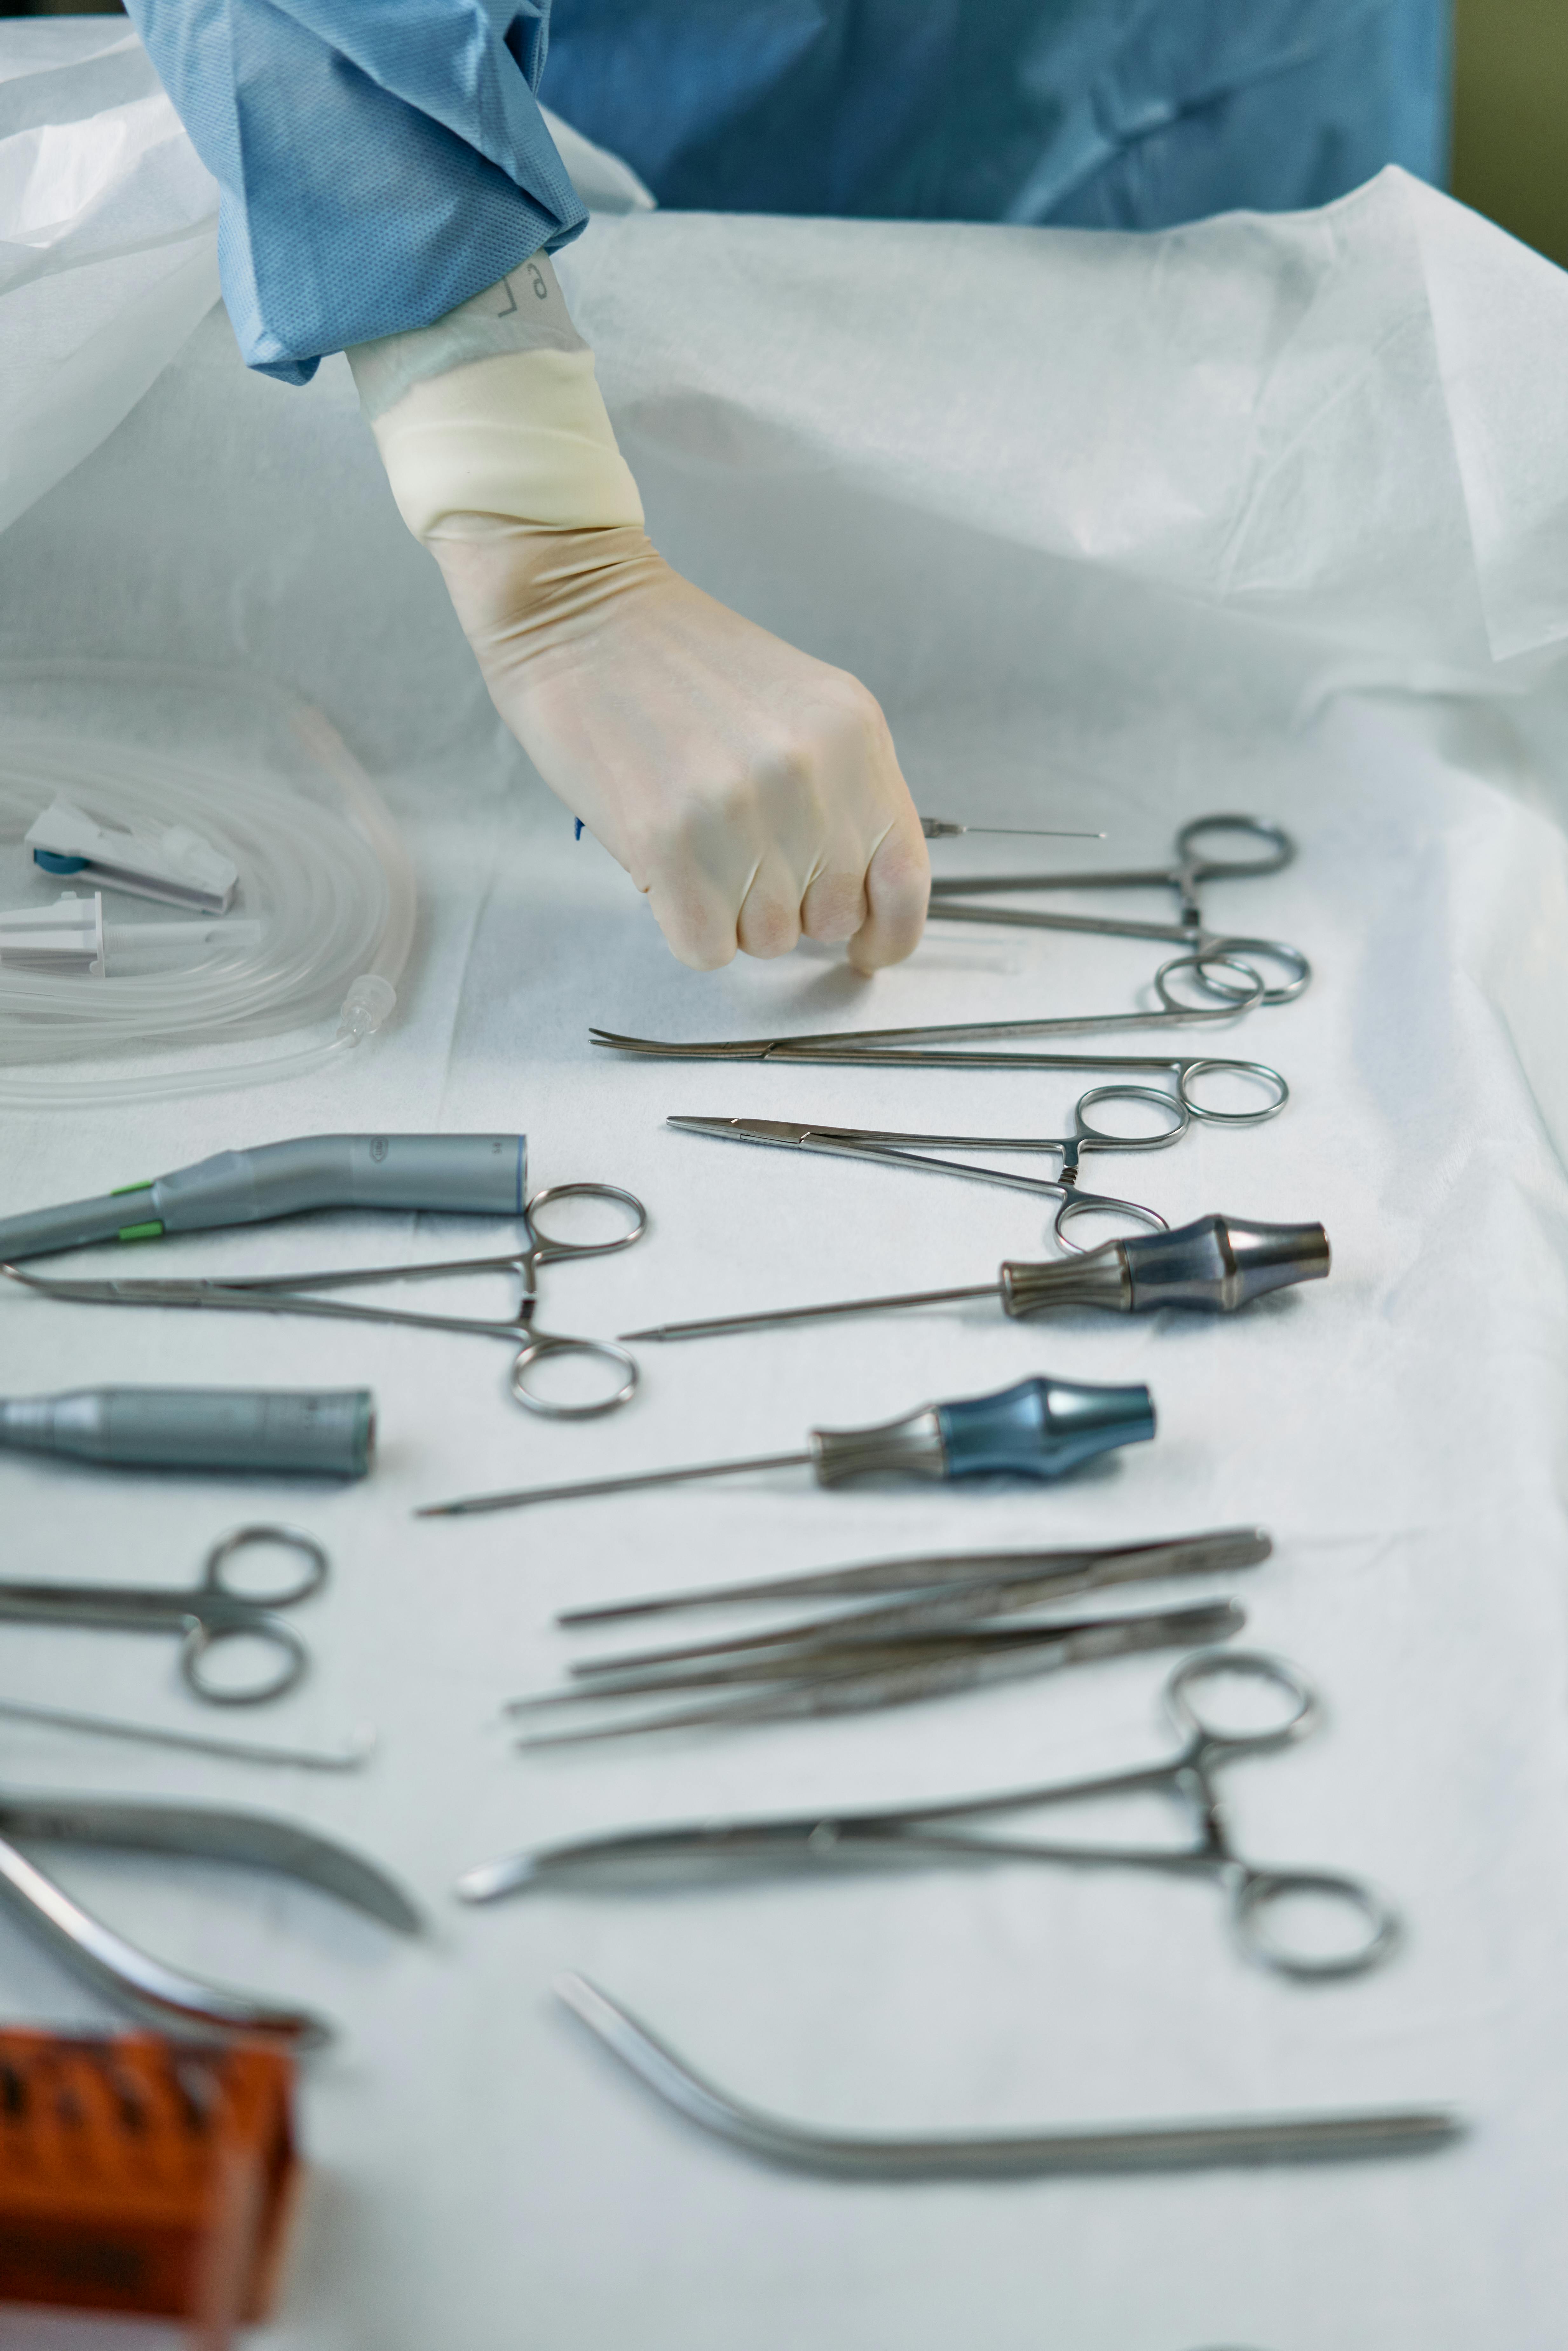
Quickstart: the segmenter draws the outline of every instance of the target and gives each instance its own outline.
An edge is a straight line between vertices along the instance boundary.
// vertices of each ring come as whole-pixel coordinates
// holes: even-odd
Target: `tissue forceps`
[[[327,1582],[330,1564],[323,1546],[299,1530],[277,1524],[251,1524],[236,1529],[213,1545],[197,1583],[183,1587],[151,1587],[0,1581],[0,1621],[180,1633],[180,1672],[188,1687],[202,1699],[216,1705],[254,1705],[279,1697],[297,1687],[308,1667],[308,1654],[299,1637],[274,1613],[313,1597]],[[230,1563],[241,1552],[257,1543],[277,1544],[302,1560],[302,1571],[287,1585],[259,1594],[230,1581]],[[212,1680],[203,1667],[216,1649],[237,1637],[261,1643],[278,1660],[270,1675],[246,1686]]]
[[[519,1346],[508,1382],[515,1400],[540,1416],[570,1419],[597,1416],[630,1400],[638,1384],[638,1367],[627,1350],[612,1342],[544,1332],[530,1320],[538,1297],[538,1270],[544,1266],[612,1253],[634,1244],[647,1231],[647,1211],[634,1195],[616,1186],[592,1182],[548,1186],[528,1199],[522,1212],[527,1241],[518,1249],[476,1258],[280,1275],[81,1280],[35,1276],[9,1264],[0,1268],[5,1277],[48,1296],[99,1304],[184,1306],[219,1311],[287,1313],[499,1338]],[[400,1280],[416,1280],[486,1271],[515,1273],[523,1291],[515,1317],[497,1319],[437,1315],[360,1303],[314,1294]],[[583,1404],[559,1403],[532,1393],[526,1381],[535,1364],[569,1354],[610,1365],[621,1384],[606,1397]],[[629,1229],[606,1240],[581,1243],[551,1238],[538,1228],[537,1211],[565,1197],[604,1200],[629,1213]]]
[[[871,1811],[705,1822],[616,1833],[531,1850],[470,1870],[458,1882],[459,1896],[476,1904],[551,1881],[654,1866],[685,1871],[773,1871],[920,1862],[1016,1860],[1155,1870],[1176,1876],[1215,1876],[1228,1898],[1231,1929],[1242,1954],[1266,1969],[1305,1980],[1362,1973],[1387,1956],[1398,1937],[1397,1917],[1373,1886],[1354,1877],[1313,1870],[1261,1868],[1239,1855],[1213,1780],[1226,1762],[1284,1749],[1310,1732],[1320,1718],[1319,1700],[1295,1667],[1267,1653],[1204,1650],[1184,1659],[1166,1682],[1165,1708],[1181,1743],[1170,1758],[1125,1771],[955,1801]],[[970,1833],[961,1823],[1060,1802],[1145,1792],[1167,1793],[1186,1808],[1196,1832],[1190,1845],[1167,1848],[1066,1844]],[[1336,1904],[1358,1925],[1361,1939],[1337,1951],[1291,1946],[1268,1931],[1272,1907],[1297,1896]],[[1257,1729],[1230,1730],[1205,1717],[1200,1692],[1228,1676],[1259,1685],[1285,1702],[1280,1719]]]
[[[1115,1213],[1155,1231],[1167,1231],[1166,1220],[1150,1207],[1080,1189],[1077,1182],[1081,1157],[1090,1150],[1159,1150],[1174,1144],[1189,1129],[1191,1114],[1185,1102],[1155,1088],[1113,1086],[1088,1090],[1074,1108],[1072,1134],[1061,1137],[934,1134],[799,1124],[752,1118],[670,1117],[666,1123],[685,1132],[755,1144],[872,1161],[940,1173],[1054,1198],[1061,1203],[1051,1227],[1058,1240],[1070,1251],[1082,1253],[1066,1229],[1076,1217]],[[1061,1154],[1060,1176],[1049,1179],[927,1155],[927,1148],[966,1151],[994,1149],[1020,1153]],[[1173,1120],[1168,1126],[1149,1135],[1124,1136],[1095,1126],[1088,1113],[1112,1101],[1153,1106]]]
[[[1264,876],[1285,869],[1296,856],[1296,842],[1281,826],[1249,814],[1215,813],[1195,819],[1178,831],[1172,866],[1103,872],[1001,874],[937,879],[933,883],[931,914],[936,918],[1171,942],[1190,949],[1197,984],[1242,1010],[1242,991],[1211,975],[1209,967],[1253,955],[1281,967],[1287,977],[1273,987],[1263,987],[1258,1000],[1272,1005],[1290,1001],[1303,992],[1312,978],[1311,964],[1299,949],[1280,940],[1211,932],[1204,925],[1199,891],[1207,881]],[[1164,924],[1119,917],[976,906],[963,902],[974,897],[1054,890],[1149,889],[1171,890],[1177,896],[1177,920]],[[1206,834],[1239,835],[1258,852],[1250,856],[1204,855],[1201,844]]]

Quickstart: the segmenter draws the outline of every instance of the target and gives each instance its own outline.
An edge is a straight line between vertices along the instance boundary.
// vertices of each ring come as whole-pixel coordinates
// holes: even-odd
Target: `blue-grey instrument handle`
[[[1049,1480],[1062,1477],[1102,1452],[1153,1438],[1156,1426],[1150,1392],[1143,1384],[1106,1386],[1035,1376],[997,1394],[930,1405],[898,1421],[869,1428],[811,1431],[812,1466],[821,1483],[831,1484],[862,1475],[897,1472],[947,1480],[1001,1474]]]
[[[152,1181],[97,1197],[0,1219],[0,1259],[7,1262],[99,1241],[244,1225],[321,1208],[364,1207],[523,1216],[526,1197],[526,1137],[516,1134],[321,1135],[224,1153]]]
[[[42,1453],[114,1466],[359,1478],[365,1475],[372,1458],[375,1426],[374,1398],[368,1389],[309,1392],[209,1388],[111,1387],[52,1395],[0,1400],[0,1448]]]

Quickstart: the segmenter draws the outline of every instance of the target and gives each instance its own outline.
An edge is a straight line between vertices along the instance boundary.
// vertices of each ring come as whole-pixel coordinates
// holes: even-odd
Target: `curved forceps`
[[[1316,1870],[1260,1867],[1239,1855],[1212,1782],[1223,1763],[1284,1749],[1308,1734],[1321,1718],[1317,1697],[1294,1667],[1266,1653],[1202,1650],[1184,1660],[1166,1682],[1165,1707],[1181,1742],[1170,1759],[1131,1771],[946,1802],[862,1812],[707,1822],[602,1835],[525,1853],[471,1870],[457,1887],[466,1900],[485,1901],[560,1876],[660,1867],[773,1871],[916,1861],[1033,1861],[1080,1866],[1115,1866],[1217,1879],[1228,1896],[1232,1934],[1245,1958],[1299,1980],[1322,1980],[1361,1973],[1386,1958],[1398,1938],[1399,1919],[1379,1893],[1358,1878]],[[1191,1844],[1170,1848],[1066,1844],[970,1833],[958,1823],[1072,1801],[1147,1792],[1169,1794],[1185,1807],[1196,1830]],[[1356,1928],[1356,1939],[1334,1951],[1293,1946],[1270,1928],[1276,1906],[1302,1896],[1338,1906]],[[1260,1684],[1283,1701],[1280,1719],[1262,1729],[1234,1732],[1210,1722],[1203,1709],[1202,1690],[1228,1675]]]
[[[1072,1134],[1061,1137],[943,1134],[856,1129],[746,1118],[671,1118],[667,1123],[688,1132],[936,1172],[1056,1199],[1061,1203],[1051,1227],[1057,1240],[1071,1254],[1082,1251],[1067,1229],[1077,1217],[1117,1213],[1151,1230],[1168,1231],[1166,1221],[1151,1207],[1081,1189],[1077,1182],[1081,1156],[1090,1150],[1155,1151],[1170,1147],[1188,1131],[1192,1114],[1176,1096],[1155,1088],[1127,1084],[1091,1088],[1075,1104]],[[927,1155],[932,1149],[1060,1153],[1062,1165],[1055,1180]],[[1151,1134],[1128,1136],[1096,1125],[1089,1113],[1111,1102],[1130,1102],[1160,1110],[1172,1123]]]
[[[1199,817],[1184,825],[1176,837],[1176,863],[1167,867],[1073,872],[998,874],[934,880],[931,910],[934,918],[1146,939],[1178,944],[1194,952],[1197,985],[1239,1011],[1243,991],[1214,975],[1208,966],[1252,954],[1281,967],[1287,977],[1272,988],[1261,984],[1258,1000],[1271,1005],[1294,1000],[1311,982],[1311,965],[1300,950],[1284,941],[1207,931],[1203,923],[1199,890],[1209,881],[1261,877],[1282,870],[1293,862],[1297,845],[1284,828],[1253,815],[1222,812]],[[962,903],[973,897],[1060,889],[1082,890],[1166,888],[1176,893],[1177,921],[1165,925],[1128,918],[977,906]],[[1206,834],[1236,834],[1258,846],[1251,856],[1204,855],[1201,844]]]
[[[211,1704],[238,1706],[265,1703],[295,1688],[308,1668],[308,1654],[299,1637],[274,1613],[314,1597],[329,1576],[329,1554],[312,1537],[286,1524],[243,1525],[221,1539],[207,1554],[200,1580],[186,1587],[148,1587],[51,1583],[0,1582],[0,1620],[181,1634],[180,1673],[193,1694]],[[257,1543],[271,1543],[295,1554],[303,1564],[291,1581],[259,1593],[230,1581],[230,1564],[240,1552]],[[249,1685],[236,1686],[211,1678],[204,1667],[225,1643],[240,1638],[264,1645],[277,1659],[273,1670]]]
[[[638,1385],[638,1365],[627,1351],[613,1342],[545,1332],[530,1320],[538,1301],[537,1270],[547,1265],[614,1253],[637,1242],[647,1230],[647,1212],[638,1197],[615,1186],[584,1182],[549,1186],[533,1195],[523,1209],[526,1240],[521,1249],[484,1257],[283,1275],[89,1280],[34,1276],[16,1267],[0,1268],[12,1280],[48,1295],[90,1303],[174,1306],[303,1315],[498,1338],[519,1344],[508,1383],[515,1401],[541,1416],[567,1419],[591,1418],[628,1402]],[[364,1305],[317,1293],[399,1280],[416,1280],[483,1271],[516,1272],[523,1294],[515,1317],[497,1319],[427,1314],[401,1309]],[[582,1243],[554,1238],[537,1230],[537,1211],[569,1196],[607,1200],[628,1212],[629,1228],[607,1240]],[[573,1354],[609,1365],[619,1384],[610,1395],[587,1403],[567,1404],[534,1394],[526,1384],[529,1371],[541,1361]]]

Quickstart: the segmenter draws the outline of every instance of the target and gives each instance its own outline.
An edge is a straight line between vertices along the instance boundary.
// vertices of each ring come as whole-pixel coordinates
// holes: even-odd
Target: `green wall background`
[[[1568,0],[1457,0],[1453,187],[1457,196],[1568,267]]]

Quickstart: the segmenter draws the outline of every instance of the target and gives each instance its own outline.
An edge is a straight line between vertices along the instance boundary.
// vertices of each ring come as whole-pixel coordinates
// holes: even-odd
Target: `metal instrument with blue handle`
[[[344,1135],[299,1138],[216,1156],[147,1183],[62,1207],[0,1219],[0,1274],[56,1300],[120,1306],[180,1306],[211,1311],[286,1313],[497,1338],[517,1346],[509,1386],[516,1401],[546,1417],[591,1417],[628,1400],[637,1385],[637,1366],[624,1349],[612,1343],[545,1332],[533,1324],[540,1266],[615,1252],[634,1243],[646,1231],[646,1212],[637,1197],[615,1186],[592,1183],[560,1185],[526,1195],[527,1139],[520,1134]],[[15,1260],[108,1240],[143,1241],[172,1234],[231,1228],[333,1207],[473,1214],[517,1219],[524,1229],[520,1248],[482,1258],[284,1274],[118,1280],[61,1280],[20,1272]],[[514,1273],[523,1289],[517,1312],[506,1318],[425,1314],[319,1295],[347,1288],[484,1271]],[[553,1239],[537,1227],[538,1210],[566,1198],[592,1198],[625,1214],[628,1227],[607,1240]],[[534,1393],[526,1383],[536,1365],[571,1355],[608,1368],[614,1387],[586,1403],[562,1402]]]
[[[807,1466],[823,1486],[884,1473],[946,1481],[998,1474],[1055,1481],[1100,1453],[1154,1437],[1155,1426],[1153,1401],[1145,1385],[1092,1385],[1036,1376],[994,1395],[926,1405],[894,1422],[849,1430],[813,1429],[807,1448],[789,1453],[481,1496],[423,1507],[417,1517],[455,1516],[739,1473]]]

